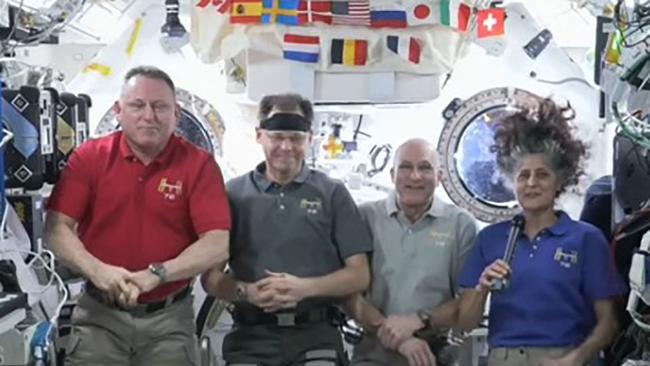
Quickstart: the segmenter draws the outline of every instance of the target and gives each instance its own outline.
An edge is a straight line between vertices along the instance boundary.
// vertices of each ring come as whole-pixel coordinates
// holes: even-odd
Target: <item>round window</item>
[[[483,91],[463,102],[456,100],[443,113],[448,119],[441,133],[438,148],[441,155],[442,183],[452,201],[471,212],[478,219],[485,222],[494,222],[509,218],[518,212],[517,202],[507,179],[499,171],[496,165],[496,156],[490,149],[494,141],[494,133],[499,120],[512,111],[512,106],[536,96],[524,90],[513,88],[496,88]]]

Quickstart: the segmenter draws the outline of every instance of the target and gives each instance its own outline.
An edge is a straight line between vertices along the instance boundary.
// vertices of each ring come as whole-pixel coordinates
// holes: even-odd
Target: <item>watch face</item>
[[[429,324],[430,315],[427,311],[423,310],[419,310],[417,313],[418,318],[421,320],[425,327]]]
[[[149,267],[149,271],[158,276],[164,283],[166,275],[166,271],[165,267],[162,264],[158,263],[154,263],[156,264],[151,264]]]
[[[247,299],[247,295],[245,285],[241,284],[238,284],[236,288],[236,294],[235,292],[236,300],[239,301],[244,301]]]

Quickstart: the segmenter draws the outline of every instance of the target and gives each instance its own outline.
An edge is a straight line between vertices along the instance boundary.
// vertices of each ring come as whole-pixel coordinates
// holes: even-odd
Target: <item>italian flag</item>
[[[471,8],[460,0],[440,0],[440,7],[439,11],[440,15],[440,23],[447,26],[463,31],[467,30],[469,18],[471,13]]]

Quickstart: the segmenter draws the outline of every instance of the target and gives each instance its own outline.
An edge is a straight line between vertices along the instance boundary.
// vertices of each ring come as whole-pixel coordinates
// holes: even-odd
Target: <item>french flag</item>
[[[394,53],[406,59],[415,64],[419,64],[422,50],[420,43],[416,38],[403,36],[402,37],[391,35],[386,37],[387,43],[387,48]]]
[[[284,34],[283,53],[285,59],[301,62],[310,63],[317,63],[319,59],[320,48],[319,43],[319,36],[311,36],[292,34]]]

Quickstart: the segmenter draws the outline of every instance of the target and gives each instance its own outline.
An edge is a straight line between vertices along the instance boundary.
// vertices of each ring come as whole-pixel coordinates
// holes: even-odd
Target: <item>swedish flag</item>
[[[262,24],[274,24],[276,23],[288,25],[298,25],[298,10],[299,0],[263,0]]]

